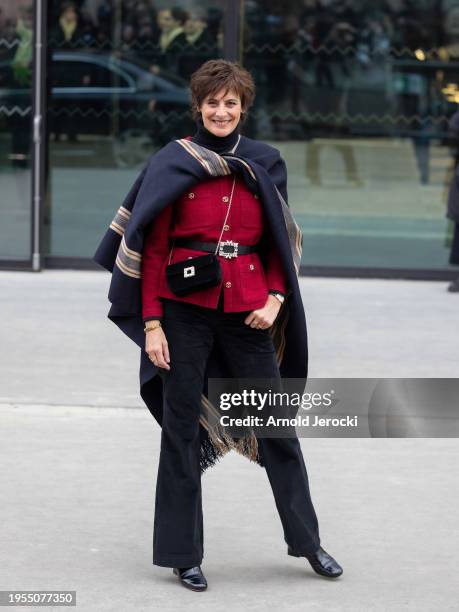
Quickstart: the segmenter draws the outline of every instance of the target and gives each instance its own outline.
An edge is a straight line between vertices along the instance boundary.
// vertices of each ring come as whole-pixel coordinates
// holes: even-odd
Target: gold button
[[[250,270],[252,270],[256,267],[252,264],[250,264],[249,267]]]
[[[188,197],[191,199],[195,197],[195,193],[194,192],[190,192],[189,194],[188,192]]]
[[[224,231],[228,231],[230,228],[230,226],[228,225],[224,225]]]
[[[226,282],[225,285],[226,288],[231,288],[232,285],[231,282]]]
[[[229,201],[229,197],[227,196],[223,196],[222,199],[223,202],[227,202]]]

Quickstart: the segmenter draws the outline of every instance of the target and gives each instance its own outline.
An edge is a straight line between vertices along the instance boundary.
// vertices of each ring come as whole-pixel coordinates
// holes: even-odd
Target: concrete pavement
[[[0,272],[2,331],[0,381],[0,447],[2,451],[0,522],[2,526],[0,589],[76,589],[78,608],[85,611],[132,610],[263,610],[268,607],[281,610],[381,611],[457,609],[458,591],[456,569],[459,560],[457,523],[459,447],[455,439],[309,439],[301,440],[324,546],[344,566],[344,576],[333,582],[316,576],[303,559],[288,557],[267,477],[262,469],[232,452],[203,477],[205,555],[203,567],[210,586],[206,593],[191,593],[180,587],[171,570],[151,565],[155,481],[161,432],[138,396],[138,349],[106,319],[109,275],[103,272],[47,271],[41,274]],[[303,278],[301,284],[310,335],[311,377],[457,377],[459,370],[458,324],[459,296],[445,293],[445,283],[371,280]]]

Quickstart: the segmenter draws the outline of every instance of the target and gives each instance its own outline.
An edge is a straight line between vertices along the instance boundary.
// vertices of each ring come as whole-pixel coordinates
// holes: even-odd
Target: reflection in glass
[[[3,7],[0,13],[0,173],[1,180],[0,215],[0,259],[28,260],[31,255],[31,154],[32,84],[33,36],[33,17],[32,0],[14,5],[10,4]]]
[[[281,151],[288,164],[290,202],[304,231],[303,265],[313,265],[430,269],[447,267],[452,225],[445,218],[447,196],[452,177],[453,159],[458,140],[448,132],[448,121],[459,103],[459,1],[409,0],[381,0],[369,3],[362,0],[304,0],[299,3],[257,0],[244,5],[243,63],[256,77],[257,99],[250,125],[252,137],[271,140]]]
[[[155,3],[145,0],[97,0],[90,2],[74,2],[52,3],[49,19],[49,42],[48,75],[50,102],[48,121],[50,160],[50,174],[45,232],[48,253],[55,256],[92,257],[101,232],[109,222],[114,209],[150,156],[172,139],[192,134],[195,128],[190,113],[189,77],[204,61],[222,54],[223,3],[187,2],[186,9],[174,4],[157,7]]]

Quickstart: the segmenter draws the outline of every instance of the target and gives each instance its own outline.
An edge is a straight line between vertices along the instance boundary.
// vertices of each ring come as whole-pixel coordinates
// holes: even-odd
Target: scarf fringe
[[[231,449],[227,449],[224,453],[221,449],[214,445],[210,439],[206,439],[201,441],[200,450],[200,470],[202,474],[209,468],[214,466],[226,453],[226,452]]]
[[[236,439],[232,438],[226,431],[224,427],[215,425],[209,426],[209,422],[206,418],[202,418],[201,422],[208,434],[208,438],[201,442],[200,464],[202,473],[209,467],[213,466],[232,449],[241,455],[260,466],[265,466],[259,452],[258,445],[258,441],[253,431],[247,436]],[[273,341],[276,353],[276,357],[279,367],[282,360],[285,347],[285,330],[288,319],[289,310],[284,303],[276,320],[270,331]],[[215,407],[210,403],[207,397],[203,395],[202,397],[203,407],[217,414]]]
[[[232,449],[251,461],[261,466],[264,466],[258,451],[258,442],[256,437],[253,432],[248,436],[236,439],[232,438],[223,428],[207,427],[208,438],[201,442],[201,454],[200,458],[201,474],[209,467],[213,466]]]
[[[252,431],[250,436],[239,439],[237,442],[233,440],[233,446],[234,450],[246,458],[253,462],[259,464],[257,465],[263,466],[263,463],[259,454],[258,449],[258,441],[256,437]]]

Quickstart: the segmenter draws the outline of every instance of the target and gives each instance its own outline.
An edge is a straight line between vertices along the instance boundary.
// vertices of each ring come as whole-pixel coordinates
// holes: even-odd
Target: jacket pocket
[[[260,201],[253,196],[241,196],[241,224],[243,227],[255,229],[262,229],[264,222],[263,210]]]
[[[214,206],[215,208],[215,196],[203,195],[195,196],[193,192],[187,192],[178,200],[176,225],[182,229],[193,228],[205,228],[210,226],[214,223],[215,215]]]
[[[239,269],[241,286],[242,303],[251,303],[262,300],[265,296],[267,299],[268,291],[267,282],[264,270],[262,265],[258,258],[251,261],[244,262]]]

